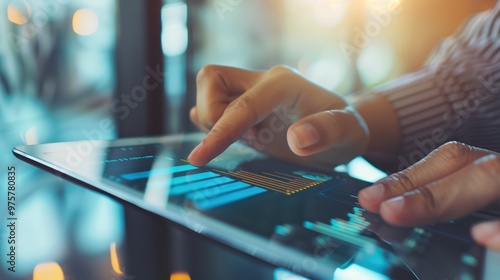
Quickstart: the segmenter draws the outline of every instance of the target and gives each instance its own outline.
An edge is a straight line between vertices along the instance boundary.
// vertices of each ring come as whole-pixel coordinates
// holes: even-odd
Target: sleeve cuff
[[[422,70],[402,77],[387,85],[381,88],[377,92],[385,96],[392,105],[398,118],[401,135],[401,146],[397,161],[399,170],[406,168],[415,163],[424,157],[429,153],[444,143],[452,139],[452,132],[449,121],[447,123],[447,117],[452,108],[451,103],[447,95],[443,92],[442,87],[436,79],[438,73],[431,68],[426,68]]]

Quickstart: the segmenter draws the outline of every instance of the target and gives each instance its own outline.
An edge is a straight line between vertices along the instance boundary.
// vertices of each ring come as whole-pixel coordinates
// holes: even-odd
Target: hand
[[[423,159],[404,171],[391,175],[379,181],[372,186],[361,191],[358,195],[361,206],[370,211],[380,213],[384,220],[391,224],[405,226],[410,226],[433,223],[458,218],[498,202],[500,198],[500,154],[455,142],[450,142],[437,149]],[[472,227],[472,236],[479,243],[500,251],[500,220],[481,223]]]
[[[189,111],[192,122],[208,135],[193,151],[187,159],[194,165],[204,165],[221,153],[231,144],[241,138],[248,144],[258,150],[280,158],[311,164],[332,166],[347,162],[354,157],[363,153],[368,143],[368,133],[365,123],[358,113],[340,97],[312,83],[291,68],[280,66],[275,67],[265,72],[257,72],[221,66],[206,66],[199,73],[197,79],[197,105]]]

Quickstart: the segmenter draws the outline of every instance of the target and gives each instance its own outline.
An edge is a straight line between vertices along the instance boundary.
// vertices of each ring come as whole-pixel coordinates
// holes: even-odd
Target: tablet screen
[[[384,223],[379,216],[367,212],[358,205],[356,193],[369,184],[332,171],[317,169],[269,158],[241,144],[235,144],[205,167],[195,167],[186,161],[187,156],[200,140],[199,135],[188,136],[102,141],[88,141],[19,147],[15,149],[16,155],[32,163],[62,175],[85,186],[93,188],[164,217],[168,220],[223,243],[236,249],[306,277],[331,279],[481,279],[484,249],[473,242],[469,234],[470,225],[485,218],[477,215],[426,227],[398,228]]]

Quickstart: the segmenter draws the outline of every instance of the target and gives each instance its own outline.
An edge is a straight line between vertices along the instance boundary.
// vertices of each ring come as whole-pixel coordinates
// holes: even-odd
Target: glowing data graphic
[[[208,210],[246,199],[266,192],[268,190],[257,185],[250,184],[240,181],[236,178],[226,176],[219,171],[215,172],[215,170],[195,167],[189,164],[181,164],[168,167],[146,171],[137,172],[122,174],[121,178],[133,183],[142,180],[146,180],[148,188],[153,188],[167,186],[168,194],[170,198],[183,197],[195,207],[201,210]]]
[[[235,181],[230,178],[226,177],[222,177],[218,177],[209,179],[195,182],[193,183],[188,183],[180,185],[175,185],[171,187],[170,191],[170,195],[173,196],[181,195],[186,194],[191,192],[205,189]]]
[[[143,179],[155,176],[167,174],[171,174],[186,171],[193,170],[197,169],[197,167],[187,164],[186,165],[174,166],[166,168],[147,171],[131,173],[126,174],[122,175],[123,178],[129,180]]]
[[[327,180],[331,179],[330,177],[322,178],[318,178],[315,180],[305,178],[305,176],[299,175],[300,176],[278,172],[263,172],[260,174],[243,170],[235,171],[224,171],[216,170],[216,172],[240,179],[243,182],[288,195],[291,195],[310,188],[322,183]]]
[[[120,178],[136,186],[145,185],[149,188],[164,188],[168,197],[184,199],[199,210],[208,210],[239,201],[264,193],[269,190],[288,195],[296,194],[333,178],[323,174],[304,171],[284,172],[277,171],[269,172],[262,170],[249,170],[243,169],[236,171],[226,171],[203,167],[197,167],[189,164],[184,159],[179,162],[171,162],[172,166],[143,171],[121,174]]]
[[[370,224],[363,216],[364,209],[356,207],[353,208],[353,213],[348,213],[347,215],[349,219],[345,220],[338,218],[331,220],[329,224],[318,222],[313,223],[308,221],[304,222],[304,227],[322,234],[336,238],[350,244],[363,248],[367,251],[374,251],[377,243],[372,239],[364,236],[360,234],[363,230],[369,226]]]

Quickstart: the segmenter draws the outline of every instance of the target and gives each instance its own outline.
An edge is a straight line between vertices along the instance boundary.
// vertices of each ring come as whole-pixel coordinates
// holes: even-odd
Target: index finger
[[[207,65],[200,70],[197,76],[197,99],[196,103],[197,117],[196,122],[208,129],[212,127],[222,115],[227,106],[236,98],[251,88],[261,74],[258,72],[245,70],[231,67],[212,65]]]
[[[187,159],[194,165],[204,165],[221,153],[228,147],[237,140],[249,129],[271,114],[274,108],[282,102],[293,104],[298,95],[298,91],[296,86],[290,86],[293,81],[285,79],[269,79],[261,82],[230,103],[202,142],[193,151]],[[284,80],[287,82],[287,87],[278,81]],[[283,74],[287,75],[287,71],[283,71]],[[276,73],[273,73],[272,77],[276,77]],[[287,98],[283,99],[286,93]]]

